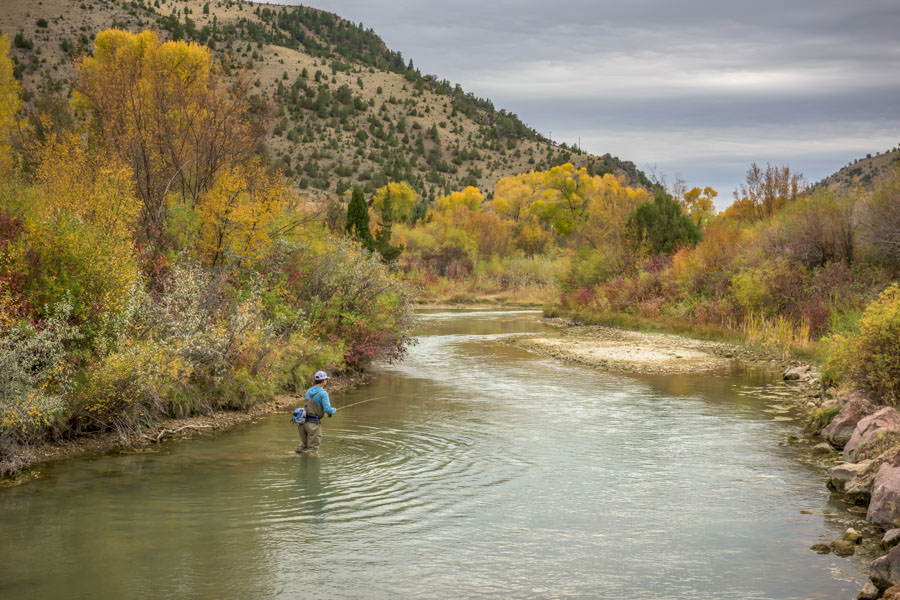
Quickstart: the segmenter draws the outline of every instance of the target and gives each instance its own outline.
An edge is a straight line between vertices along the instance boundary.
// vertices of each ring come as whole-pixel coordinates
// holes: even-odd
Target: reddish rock
[[[900,582],[900,546],[896,546],[887,554],[875,560],[870,564],[869,573],[872,582],[881,590],[886,590]]]
[[[850,439],[844,447],[843,451],[845,459],[855,463],[858,459],[863,458],[866,450],[871,450],[872,456],[880,454],[890,447],[885,443],[881,448],[873,450],[873,447],[878,447],[880,442],[887,442],[891,435],[900,434],[900,412],[891,407],[885,407],[859,420]]]
[[[900,528],[893,528],[886,531],[882,539],[882,545],[887,551],[900,543]]]
[[[900,600],[900,585],[895,585],[885,590],[881,598],[883,600]]]
[[[858,395],[850,397],[843,408],[834,418],[829,425],[824,428],[821,433],[822,437],[837,449],[843,448],[849,441],[859,421],[876,411],[876,407],[863,397]]]
[[[878,468],[873,481],[872,490],[866,518],[870,522],[878,525],[884,528],[889,529],[900,526],[900,451],[896,451]]]

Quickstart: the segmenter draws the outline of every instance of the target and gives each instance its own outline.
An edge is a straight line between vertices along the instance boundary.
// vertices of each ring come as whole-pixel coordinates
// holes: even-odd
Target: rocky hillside
[[[500,177],[534,169],[540,170],[569,161],[594,173],[624,174],[630,185],[647,186],[651,183],[632,163],[607,155],[597,156],[547,140],[512,114],[466,92],[461,87],[431,75],[423,75],[398,52],[389,49],[373,31],[326,12],[308,8],[225,1],[187,0],[39,0],[6,4],[0,18],[0,30],[13,40],[12,54],[25,90],[28,111],[40,107],[51,115],[70,90],[75,58],[91,50],[94,34],[113,26],[133,31],[152,28],[166,38],[196,41],[212,48],[226,76],[247,79],[252,85],[251,110],[266,132],[266,147],[271,161],[293,177],[299,187],[319,197],[339,193],[359,182],[370,192],[390,181],[407,181],[427,199],[472,184],[488,194]]]
[[[840,190],[848,190],[859,185],[869,190],[877,183],[896,169],[900,160],[900,145],[898,147],[887,151],[857,159],[821,181],[815,184],[815,188],[822,187]]]

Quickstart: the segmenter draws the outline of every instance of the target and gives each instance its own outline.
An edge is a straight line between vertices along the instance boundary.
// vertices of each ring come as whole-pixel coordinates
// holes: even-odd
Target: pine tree
[[[369,216],[368,209],[361,186],[356,185],[353,189],[350,202],[348,206],[346,229],[347,234],[359,241],[364,247],[371,251],[376,247],[369,226]]]
[[[374,244],[375,248],[379,253],[385,263],[391,263],[403,252],[403,246],[392,246],[390,242],[392,234],[392,228],[394,217],[394,212],[390,195],[388,193],[383,200],[380,216],[380,228],[375,237]]]

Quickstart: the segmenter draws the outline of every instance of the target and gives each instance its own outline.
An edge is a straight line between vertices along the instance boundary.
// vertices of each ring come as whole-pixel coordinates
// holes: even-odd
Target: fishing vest
[[[312,415],[321,419],[325,416],[324,409],[319,403],[314,401],[306,398],[304,406],[308,414]]]

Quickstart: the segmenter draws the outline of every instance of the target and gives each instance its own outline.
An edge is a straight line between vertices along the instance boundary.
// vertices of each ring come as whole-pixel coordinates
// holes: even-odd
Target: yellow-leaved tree
[[[585,168],[577,169],[569,162],[552,168],[544,174],[542,185],[543,189],[540,198],[531,203],[530,211],[557,234],[564,237],[568,236],[583,220],[589,208],[592,196],[597,191],[597,183],[594,177],[590,176]]]
[[[25,236],[8,251],[21,262],[25,277],[24,292],[36,318],[46,318],[45,310],[61,300],[71,304],[74,321],[84,325],[88,337],[100,332],[113,317],[125,308],[132,288],[139,282],[140,274],[133,244],[133,236],[141,205],[134,195],[131,172],[114,157],[97,150],[89,150],[73,135],[58,141],[53,136],[41,149],[36,176],[37,188],[25,214]]]
[[[241,83],[226,88],[221,82],[207,47],[181,41],[161,42],[154,32],[133,33],[112,29],[97,34],[94,54],[77,63],[73,97],[74,106],[89,117],[93,133],[133,171],[135,191],[142,204],[141,225],[144,241],[157,245],[163,241],[167,208],[166,198],[170,191],[179,192],[184,202],[193,204],[211,186],[222,170],[248,160],[258,148],[259,133],[244,119],[246,86]]]
[[[392,222],[406,222],[412,213],[415,203],[419,200],[419,196],[413,188],[404,182],[391,182],[375,191],[372,204],[375,211],[381,218],[385,219],[385,206],[389,206]]]
[[[719,194],[712,188],[707,186],[703,188],[695,187],[684,193],[681,203],[686,212],[692,219],[698,227],[702,227],[706,225],[715,213],[714,198]]]
[[[15,117],[21,105],[20,92],[20,87],[14,76],[12,59],[8,56],[10,45],[8,37],[0,34],[0,177],[5,178],[11,175],[13,168],[13,157],[12,148],[9,142],[10,135],[15,125]]]
[[[210,265],[220,265],[230,254],[239,258],[254,258],[263,255],[271,244],[272,225],[282,209],[284,193],[284,183],[278,175],[268,172],[257,159],[244,165],[232,167],[221,172],[207,191],[202,196],[196,208],[199,218],[201,254]]]

